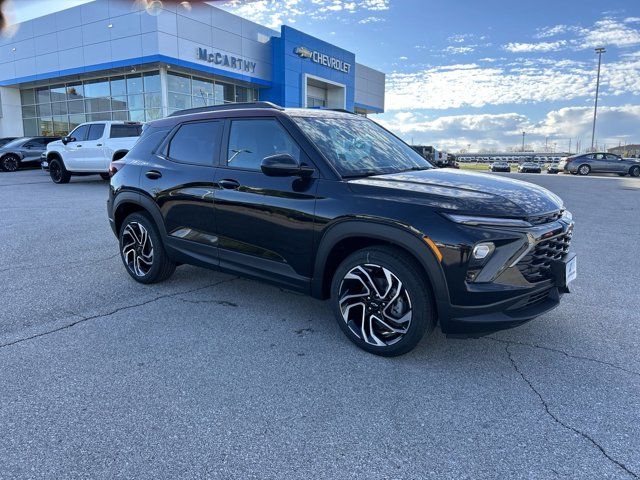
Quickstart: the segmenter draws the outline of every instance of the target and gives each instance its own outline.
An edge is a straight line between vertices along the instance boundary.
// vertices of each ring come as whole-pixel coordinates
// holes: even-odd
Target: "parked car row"
[[[10,137],[0,139],[0,169],[7,172],[17,171],[21,166],[38,165],[48,172],[55,183],[68,183],[72,175],[89,175],[98,174],[106,180],[109,176],[109,166],[111,162],[123,157],[133,146],[142,132],[142,124],[136,122],[114,121],[84,123],[78,126],[64,138],[43,136],[14,138]]]
[[[630,158],[623,158],[614,154],[603,152],[592,153],[570,156],[557,160],[553,160],[546,168],[547,173],[552,174],[556,174],[560,172],[581,175],[588,175],[592,173],[616,173],[621,176],[625,176],[640,177],[640,159]],[[543,166],[537,162],[524,162],[518,165],[517,171],[520,173],[541,173]],[[510,172],[511,170],[509,163],[505,161],[497,161],[489,165],[489,170],[493,172]]]

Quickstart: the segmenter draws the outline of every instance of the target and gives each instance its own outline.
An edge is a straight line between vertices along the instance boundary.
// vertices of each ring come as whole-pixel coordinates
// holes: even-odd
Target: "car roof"
[[[165,118],[148,122],[147,125],[160,128],[165,127],[170,127],[184,122],[211,119],[241,118],[252,117],[276,117],[281,116],[300,117],[333,118],[366,119],[351,112],[340,110],[298,108],[283,108],[267,102],[255,102],[261,105],[257,107],[252,104],[230,104],[227,106],[206,107],[194,111],[195,109],[186,109],[183,114],[179,111]]]

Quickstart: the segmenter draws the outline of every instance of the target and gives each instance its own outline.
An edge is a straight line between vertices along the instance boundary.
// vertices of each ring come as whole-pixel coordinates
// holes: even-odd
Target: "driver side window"
[[[276,119],[260,119],[258,120],[232,120],[230,130],[227,157],[227,166],[255,170],[260,170],[262,160],[266,157],[278,154],[289,154],[300,162],[300,149],[294,141]]]
[[[89,127],[88,125],[80,125],[69,134],[69,137],[73,137],[77,140],[74,141],[84,141],[86,137]]]

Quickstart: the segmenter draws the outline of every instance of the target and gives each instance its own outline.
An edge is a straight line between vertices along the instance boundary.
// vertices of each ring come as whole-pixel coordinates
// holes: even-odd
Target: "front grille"
[[[552,222],[558,220],[562,217],[562,212],[558,211],[549,214],[534,216],[526,218],[527,221],[533,225],[540,225]]]
[[[551,262],[562,258],[569,250],[571,240],[572,232],[569,231],[564,234],[550,239],[541,241],[526,255],[518,262],[517,267],[528,282],[533,283],[545,280],[551,278]]]

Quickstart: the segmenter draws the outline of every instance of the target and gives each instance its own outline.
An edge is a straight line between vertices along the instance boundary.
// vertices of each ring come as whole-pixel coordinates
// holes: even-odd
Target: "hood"
[[[369,193],[386,197],[404,197],[409,201],[423,203],[440,209],[487,216],[523,217],[553,212],[562,208],[563,202],[559,197],[542,187],[527,182],[481,173],[442,169],[426,170],[374,176],[348,181],[354,190],[376,188],[376,192]]]
[[[50,145],[51,147],[63,145],[63,144],[62,140],[56,140],[47,144],[47,151],[49,148]]]

